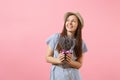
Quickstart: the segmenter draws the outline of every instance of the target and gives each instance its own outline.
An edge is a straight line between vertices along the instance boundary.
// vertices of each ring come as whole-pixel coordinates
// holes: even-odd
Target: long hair
[[[74,49],[75,55],[77,58],[78,58],[82,56],[82,31],[81,31],[83,26],[81,22],[77,16],[75,14],[71,13],[66,16],[63,29],[60,35],[60,37],[68,36],[67,35],[67,31],[65,25],[66,22],[68,17],[71,15],[75,15],[78,19],[78,25],[74,35],[75,40],[76,38],[75,42],[76,40]],[[59,52],[61,49],[58,43],[57,48]]]

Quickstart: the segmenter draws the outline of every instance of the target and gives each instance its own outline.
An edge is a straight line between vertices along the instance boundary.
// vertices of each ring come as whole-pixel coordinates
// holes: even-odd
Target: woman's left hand
[[[70,53],[69,52],[66,56],[66,60],[69,65],[73,60],[72,59],[72,54]]]

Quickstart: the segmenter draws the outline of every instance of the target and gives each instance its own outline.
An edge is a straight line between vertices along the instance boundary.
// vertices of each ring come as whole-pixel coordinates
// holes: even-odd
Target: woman
[[[87,50],[87,48],[83,40],[82,39],[82,31],[81,31],[83,27],[83,20],[80,14],[78,13],[71,12],[67,12],[64,17],[64,25],[63,29],[61,33],[57,33],[49,37],[46,42],[48,46],[47,50],[46,59],[47,62],[52,64],[52,66],[50,76],[50,80],[81,80],[81,77],[79,73],[79,68],[81,68],[83,60],[83,52],[84,54]],[[62,49],[59,43],[59,41],[61,37],[65,37],[66,36],[70,38],[74,38],[75,40],[75,46],[72,52],[72,54],[67,54],[65,59],[65,53],[64,55],[61,51]]]

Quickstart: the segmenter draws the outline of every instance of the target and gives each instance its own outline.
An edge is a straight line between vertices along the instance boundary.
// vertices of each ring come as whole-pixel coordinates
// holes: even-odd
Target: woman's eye
[[[66,22],[74,22],[75,24],[76,20],[71,20],[67,19]]]
[[[72,22],[76,22],[74,19]]]

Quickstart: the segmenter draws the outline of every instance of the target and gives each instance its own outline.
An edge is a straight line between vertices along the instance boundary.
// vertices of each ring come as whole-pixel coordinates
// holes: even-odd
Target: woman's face
[[[78,24],[78,20],[76,16],[74,15],[70,15],[67,19],[66,24],[65,22],[66,30],[69,32],[75,32],[77,28]]]

